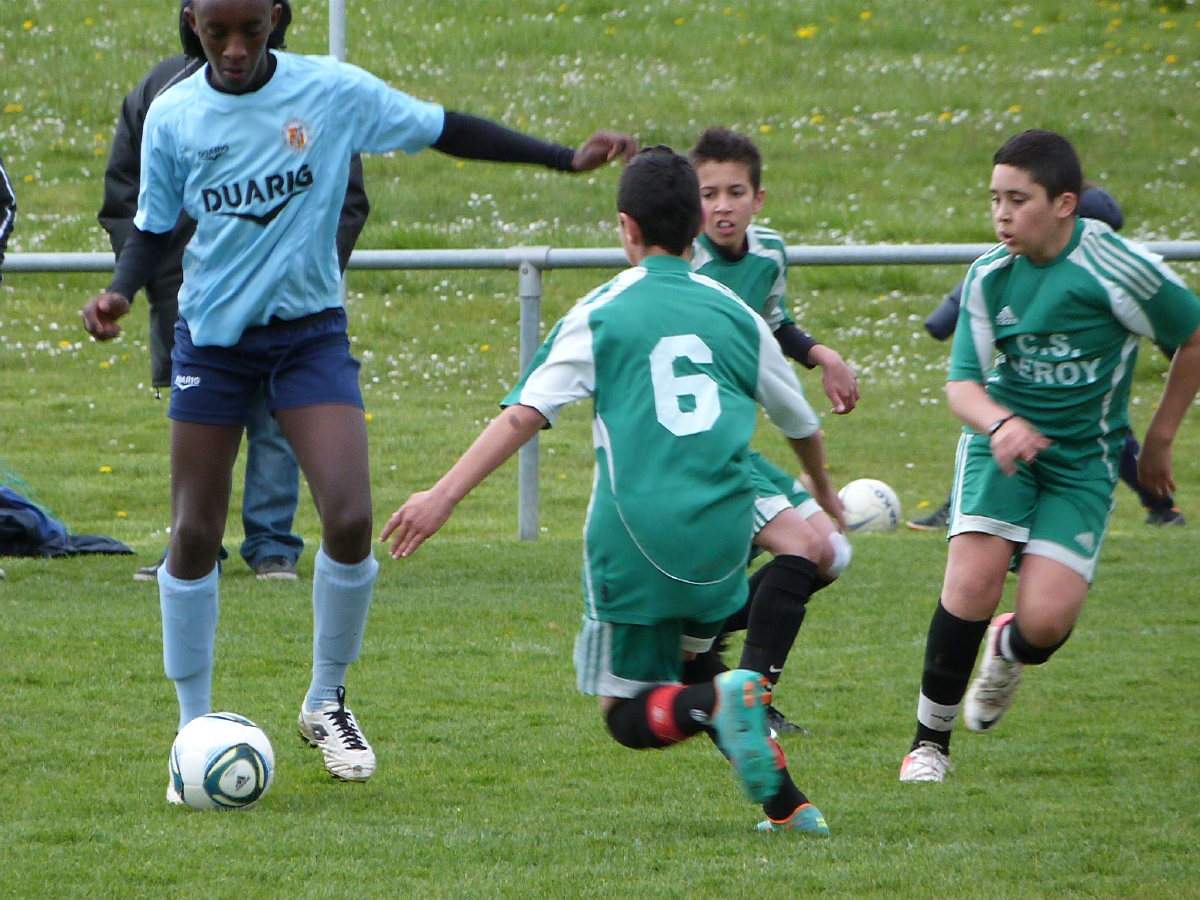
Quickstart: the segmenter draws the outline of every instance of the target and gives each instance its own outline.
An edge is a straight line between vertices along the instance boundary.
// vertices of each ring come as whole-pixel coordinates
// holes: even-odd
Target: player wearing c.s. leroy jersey
[[[1177,349],[1161,400],[1150,422],[1139,463],[1140,480],[1157,495],[1174,489],[1170,452],[1174,436],[1200,385],[1200,302],[1155,255],[1115,234],[1107,225],[1076,216],[1083,171],[1071,143],[1052,131],[1030,130],[1013,137],[994,154],[991,186],[993,223],[1001,244],[975,262],[967,274],[946,389],[950,407],[965,425],[959,445],[949,524],[950,543],[942,594],[929,627],[914,739],[900,769],[900,781],[943,781],[949,770],[950,737],[961,707],[967,728],[982,732],[994,727],[1012,703],[1024,666],[1044,664],[1067,641],[1087,597],[1110,514],[1120,453],[1128,428],[1129,389],[1140,336]],[[1015,612],[995,617],[1010,560],[1020,554]],[[976,679],[966,688],[984,631],[988,634]]]
[[[231,474],[248,405],[260,387],[300,463],[321,516],[322,540],[313,575],[314,631],[312,677],[297,723],[304,738],[321,749],[326,769],[337,778],[365,781],[375,770],[375,756],[344,700],[344,674],[358,656],[378,566],[370,551],[372,527],[368,461],[357,361],[351,357],[340,296],[335,236],[352,153],[433,148],[462,157],[542,164],[565,171],[591,169],[635,147],[628,136],[599,131],[578,150],[537,140],[398,92],[356,66],[268,50],[267,41],[279,22],[282,7],[267,0],[194,0],[183,14],[208,64],[155,99],[144,123],[138,212],[112,284],[83,308],[85,327],[100,340],[116,337],[132,296],[150,278],[182,210],[197,222],[185,253],[173,358],[172,423],[172,534],[167,560],[158,573],[164,637],[164,666],[177,691],[180,725],[209,711],[217,609],[217,558],[228,506]],[[179,802],[178,785],[171,784],[166,798]]]

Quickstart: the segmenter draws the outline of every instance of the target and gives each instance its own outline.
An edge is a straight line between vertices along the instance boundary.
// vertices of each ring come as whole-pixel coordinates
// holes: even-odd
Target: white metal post
[[[542,276],[541,269],[528,260],[522,260],[519,269],[519,292],[520,304],[519,349],[520,366],[523,373],[540,344],[540,325],[542,289]],[[538,436],[536,436],[519,450],[518,484],[519,488],[518,523],[519,539],[529,541],[537,539],[539,530],[538,470],[539,466]]]

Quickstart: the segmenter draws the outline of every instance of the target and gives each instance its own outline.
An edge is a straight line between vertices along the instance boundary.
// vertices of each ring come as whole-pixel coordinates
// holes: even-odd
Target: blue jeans
[[[241,546],[241,556],[251,568],[267,557],[280,556],[295,564],[303,549],[303,539],[292,532],[293,520],[298,502],[299,467],[291,448],[267,407],[265,390],[260,390],[250,408],[246,426],[247,442],[247,459],[242,511],[245,539]]]

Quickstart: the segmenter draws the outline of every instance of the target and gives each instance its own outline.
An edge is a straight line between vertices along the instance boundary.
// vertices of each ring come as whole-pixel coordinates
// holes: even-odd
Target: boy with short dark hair
[[[836,351],[816,341],[793,322],[786,308],[786,247],[780,234],[753,221],[767,195],[761,184],[762,157],[751,139],[724,127],[708,127],[688,154],[699,179],[705,226],[693,246],[692,267],[735,291],[767,324],[784,353],[809,368],[823,367],[823,386],[836,414],[850,412],[858,400],[857,379]],[[739,666],[759,671],[777,685],[806,613],[810,595],[832,583],[850,563],[851,547],[844,534],[840,502],[827,472],[812,480],[811,492],[793,476],[756,453],[750,454],[758,479],[754,544],[775,557],[753,574],[749,602],[726,623],[725,631],[747,630]],[[690,664],[688,677],[711,678],[724,667],[717,647]],[[773,707],[768,712],[773,730],[780,734],[801,730]]]
[[[585,527],[584,616],[574,655],[579,689],[599,697],[606,723],[615,740],[633,749],[663,748],[706,730],[728,756],[748,796],[761,803],[769,818],[758,827],[827,834],[825,820],[790,779],[782,752],[767,733],[765,710],[771,695],[766,681],[756,672],[735,669],[702,684],[680,684],[683,655],[708,649],[726,617],[743,604],[746,593],[745,559],[755,510],[748,444],[761,402],[811,473],[824,469],[819,422],[765,323],[731,292],[707,278],[693,274],[683,256],[700,228],[701,212],[697,177],[686,159],[661,146],[637,155],[622,174],[618,199],[621,238],[632,267],[584,297],[555,327],[503,404],[506,408],[433,488],[413,495],[389,520],[382,534],[395,558],[407,556],[444,524],[460,500],[541,428],[551,425],[566,402],[593,398],[596,475]]]
[[[965,425],[959,446],[949,527],[949,551],[941,598],[929,627],[914,741],[900,768],[900,781],[941,783],[950,769],[949,740],[962,703],[966,726],[975,732],[992,729],[1011,705],[1024,666],[1042,664],[1065,643],[1081,611],[1096,565],[1111,508],[1122,444],[1129,429],[1127,409],[1139,335],[1178,348],[1158,406],[1150,421],[1139,464],[1141,482],[1158,495],[1174,490],[1170,444],[1200,384],[1200,302],[1157,256],[1115,234],[1108,225],[1076,216],[1083,172],[1071,143],[1054,132],[1031,130],[1014,136],[995,154],[991,183],[992,219],[1001,244],[978,259],[968,271],[951,357],[947,395],[951,410]],[[993,617],[1012,557],[1020,558],[1015,612]],[[980,668],[968,692],[967,681],[985,630],[987,638]]]

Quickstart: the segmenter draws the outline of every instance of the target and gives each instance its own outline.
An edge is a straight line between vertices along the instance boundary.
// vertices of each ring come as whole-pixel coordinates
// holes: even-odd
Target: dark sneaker
[[[156,582],[159,568],[165,563],[167,552],[165,549],[159,559],[152,564],[136,569],[132,579],[141,582]],[[223,546],[219,552],[218,563],[218,573],[220,574],[222,567],[222,562],[228,558],[227,552]]]
[[[923,518],[909,520],[905,523],[909,529],[920,531],[928,531],[945,530],[948,524],[949,514],[949,500],[929,515]]]
[[[295,581],[298,577],[295,563],[282,556],[270,556],[264,558],[254,565],[255,576],[260,580],[282,580]]]
[[[157,581],[157,572],[161,565],[165,562],[166,556],[166,551],[152,564],[137,568],[133,576],[133,580],[141,582],[152,582]]]
[[[1155,526],[1173,526],[1180,527],[1186,524],[1185,518],[1180,510],[1176,507],[1170,507],[1170,508],[1158,510],[1150,510],[1144,524]]]
[[[767,707],[766,715],[768,727],[774,737],[794,734],[809,735],[810,730],[787,719],[785,715],[772,705]]]

